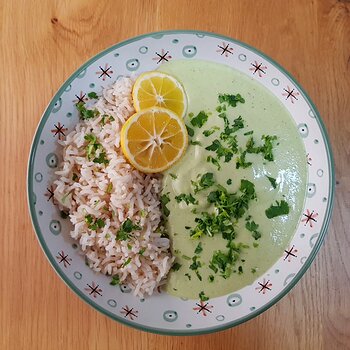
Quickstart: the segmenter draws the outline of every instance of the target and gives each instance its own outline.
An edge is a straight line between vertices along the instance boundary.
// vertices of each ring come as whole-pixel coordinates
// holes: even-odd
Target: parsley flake
[[[270,219],[278,216],[285,215],[289,214],[289,207],[288,203],[284,200],[279,201],[281,202],[276,201],[276,205],[272,205],[267,209],[265,211],[266,216]]]
[[[200,128],[206,123],[208,119],[208,115],[203,111],[201,111],[196,115],[198,116],[193,117],[190,122],[191,122],[192,126]]]

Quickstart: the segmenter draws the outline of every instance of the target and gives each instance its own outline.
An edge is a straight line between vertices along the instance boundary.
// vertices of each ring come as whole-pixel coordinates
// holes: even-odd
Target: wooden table
[[[350,349],[350,166],[350,0],[275,0],[217,1],[195,0],[100,1],[0,0],[0,7],[0,119],[0,153],[1,157],[0,182],[1,205],[0,214],[1,231],[0,258],[1,265],[0,300],[0,349],[226,349]],[[121,325],[100,314],[84,303],[64,285],[50,266],[38,244],[29,217],[26,198],[26,174],[27,160],[32,138],[42,113],[54,93],[70,74],[86,60],[108,46],[130,37],[147,32],[168,29],[194,29],[212,31],[236,38],[258,48],[276,60],[295,76],[307,91],[318,107],[327,127],[335,155],[337,190],[334,213],[331,226],[322,249],[309,270],[292,292],[267,312],[245,324],[217,334],[191,337],[170,337],[144,333]]]

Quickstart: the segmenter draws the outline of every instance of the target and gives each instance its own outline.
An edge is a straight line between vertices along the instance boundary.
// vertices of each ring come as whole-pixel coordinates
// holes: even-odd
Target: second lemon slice
[[[188,142],[188,136],[186,127],[184,121],[176,113],[164,108],[155,107],[140,111],[129,118],[123,126],[121,132],[121,147],[125,156],[132,165],[137,169],[146,173],[155,173],[163,171],[172,166],[185,152]]]
[[[170,75],[156,71],[150,71],[152,72],[147,72],[140,75],[135,82],[132,93],[135,110],[138,111],[152,107],[161,107],[166,108],[174,112],[181,118],[183,118],[186,112],[187,104],[187,100],[185,92],[181,84],[175,78]]]

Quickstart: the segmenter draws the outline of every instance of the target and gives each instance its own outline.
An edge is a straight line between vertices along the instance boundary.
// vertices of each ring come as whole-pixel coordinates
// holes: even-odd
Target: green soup
[[[176,296],[197,299],[201,292],[211,298],[229,293],[248,285],[265,272],[280,258],[287,247],[294,233],[300,217],[305,195],[307,174],[305,158],[305,151],[295,124],[285,107],[264,87],[246,75],[227,66],[198,60],[179,60],[163,64],[159,70],[174,76],[183,84],[188,98],[188,113],[185,119],[186,124],[193,128],[194,135],[185,155],[179,162],[165,173],[163,194],[168,194],[170,201],[167,206],[170,212],[167,222],[167,227],[172,243],[172,250],[176,258],[178,270],[170,273],[167,285],[167,292]],[[189,229],[196,226],[195,218],[202,212],[213,212],[212,206],[207,199],[209,193],[215,189],[216,184],[222,185],[231,193],[238,192],[241,179],[248,180],[255,184],[256,199],[251,201],[248,209],[242,218],[234,223],[236,234],[234,241],[246,244],[234,266],[229,277],[225,278],[210,268],[210,263],[214,253],[218,251],[227,251],[227,242],[220,233],[213,236],[202,235],[199,239],[191,239]],[[218,94],[240,94],[246,103],[237,103],[236,107],[227,107],[226,113],[230,123],[241,115],[245,127],[235,132],[239,148],[244,149],[249,138],[253,137],[260,144],[262,135],[276,135],[277,139],[273,147],[274,161],[268,161],[260,154],[246,154],[246,162],[252,162],[250,167],[236,169],[236,160],[239,155],[234,155],[230,161],[220,160],[221,169],[207,160],[209,155],[215,156],[215,152],[204,149],[217,139],[224,128],[224,120],[218,116]],[[198,176],[209,172],[214,174],[215,185],[195,194],[191,181],[198,181]],[[266,215],[265,210],[282,199],[289,204],[289,214],[277,216],[269,219]],[[189,113],[196,115],[203,110],[208,116],[208,120],[201,128],[192,126]],[[246,218],[250,218],[257,224],[261,238],[255,239],[251,231],[246,228]],[[181,194],[192,194],[198,205],[175,200]],[[200,267],[193,269],[193,258],[196,254],[200,263]],[[206,136],[202,133],[206,130],[213,130],[213,134]],[[276,179],[275,189],[267,176]],[[199,242],[203,251],[194,253]]]

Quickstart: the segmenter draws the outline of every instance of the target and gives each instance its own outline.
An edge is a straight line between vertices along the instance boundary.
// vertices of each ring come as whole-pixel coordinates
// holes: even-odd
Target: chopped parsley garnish
[[[203,131],[203,135],[206,137],[208,137],[214,133],[216,132],[214,131],[220,130],[220,128],[216,126],[211,127],[210,129],[206,130]]]
[[[180,203],[182,201],[184,201],[187,205],[191,204],[196,205],[198,204],[198,200],[195,199],[192,195],[193,194],[185,194],[183,193],[175,197],[175,201],[176,199],[177,203]]]
[[[84,103],[82,102],[80,102],[76,104],[76,107],[79,112],[80,118],[84,120],[94,118],[94,117],[99,115],[99,113],[95,108],[94,110],[88,109],[86,108]]]
[[[190,143],[191,145],[195,145],[202,146],[202,143],[199,141],[192,141],[191,139]]]
[[[252,220],[253,221],[246,221],[245,228],[252,233],[252,237],[256,240],[260,238],[261,238],[261,233],[258,231],[259,225],[257,224]]]
[[[113,184],[110,182],[107,187],[106,189],[106,193],[110,194],[112,192],[113,188]]]
[[[254,137],[250,137],[248,141],[247,140],[246,149],[247,153],[261,153],[265,159],[269,161],[273,161],[274,159],[273,152],[272,154],[274,142],[277,140],[277,136],[263,135],[261,139],[264,142],[262,146],[258,147],[255,146],[255,142],[253,138]]]
[[[202,175],[199,181],[191,181],[191,183],[194,188],[194,192],[195,194],[212,186],[215,182],[214,178],[214,174],[210,172],[209,172]]]
[[[141,209],[140,211],[140,215],[142,218],[146,218],[148,214],[148,211],[144,209]]]
[[[268,160],[269,161],[273,161],[274,159],[272,151],[274,141],[278,139],[277,138],[276,136],[263,135],[262,138],[263,142],[264,140],[264,144],[262,147],[262,152],[264,155],[264,159]]]
[[[95,163],[107,165],[109,164],[109,160],[106,157],[106,153],[101,144],[97,141],[97,137],[93,134],[92,133],[91,134],[87,134],[83,137],[88,143],[86,147],[86,155],[89,161],[90,160],[91,160]]]
[[[88,93],[88,97],[91,99],[98,99],[98,94],[97,96],[96,92],[92,92],[94,91]]]
[[[188,273],[183,274],[190,280],[191,280],[191,275]]]
[[[199,254],[203,251],[202,244],[203,243],[199,242],[194,251],[195,254]]]
[[[185,255],[182,255],[182,258],[186,260],[191,260],[191,258]]]
[[[115,120],[114,117],[106,115],[103,115],[100,122],[101,125],[104,126],[106,122],[106,120],[109,120],[111,122]]]
[[[252,274],[256,273],[257,269],[256,271],[256,268],[251,268],[251,273],[254,273]]]
[[[79,176],[75,173],[73,173],[72,178],[73,181],[78,181],[79,180]]]
[[[201,262],[198,260],[198,256],[196,255],[192,257],[192,263],[189,267],[190,269],[195,271],[196,270],[202,266]]]
[[[253,242],[253,247],[255,248],[259,247],[259,244],[255,242]]]
[[[89,229],[95,231],[100,228],[103,228],[105,225],[105,221],[101,218],[97,218],[99,219],[94,218],[91,214],[87,214],[85,217],[85,221],[87,224]]]
[[[215,273],[220,272],[222,277],[226,279],[231,275],[233,268],[235,264],[239,259],[241,253],[243,248],[248,248],[248,246],[241,243],[236,244],[231,241],[228,244],[228,251],[225,253],[220,250],[215,252],[214,253],[210,262],[209,266]]]
[[[147,248],[143,248],[141,249],[140,249],[138,253],[141,255],[143,255],[146,249]]]
[[[200,128],[206,123],[208,119],[208,116],[204,111],[200,111],[197,115],[198,116],[192,117],[191,121],[192,126]]]
[[[198,271],[197,269],[195,272],[195,273],[197,277],[200,281],[202,281],[202,277]]]
[[[213,276],[212,274],[208,276],[208,278],[209,282],[213,282],[214,280],[214,274]]]
[[[111,279],[110,285],[114,286],[119,285],[120,281],[120,277],[118,275],[114,275],[113,277],[112,275],[112,281]]]
[[[128,218],[122,224],[120,228],[117,232],[116,237],[119,240],[126,240],[130,238],[130,234],[134,231],[138,231],[141,230],[141,227],[135,224]]]
[[[244,267],[240,266],[238,268],[238,274],[243,274],[243,268]]]
[[[224,147],[218,139],[217,139],[213,141],[211,145],[208,146],[204,149],[215,152],[218,158],[219,159],[221,159],[223,156],[225,162],[229,162],[232,158],[234,154],[234,153],[231,148]]]
[[[224,239],[231,240],[235,238],[235,232],[233,224],[231,220],[233,219],[237,220],[243,216],[248,206],[249,201],[256,198],[255,187],[253,183],[247,180],[242,179],[241,182],[240,189],[241,195],[234,193],[229,193],[223,186],[217,185],[217,190],[210,192],[207,197],[207,201],[215,206],[217,213],[210,214],[206,212],[202,212],[200,217],[196,217],[195,220],[196,226],[190,230],[190,235],[192,239],[199,239],[202,235],[213,236],[216,234],[221,233]]]
[[[160,198],[161,205],[163,216],[164,214],[167,218],[169,216],[170,212],[166,205],[170,202],[170,200],[169,193],[165,194],[162,194]]]
[[[174,271],[178,271],[181,267],[182,265],[176,262],[172,265],[171,270]]]
[[[209,299],[210,298],[206,296],[204,292],[205,291],[201,291],[199,294],[199,297],[200,301],[208,301]]]
[[[209,162],[216,166],[219,171],[221,170],[221,167],[219,161],[215,158],[211,156],[208,156],[206,160],[208,161],[206,162]]]
[[[244,169],[252,165],[252,162],[247,162],[245,157],[247,152],[245,151],[244,150],[236,160],[236,169],[242,168]]]
[[[253,130],[246,132],[242,135],[246,136],[251,135],[253,134]]]
[[[192,137],[194,136],[194,129],[193,129],[187,125],[186,124],[186,128],[189,136]]]
[[[176,175],[172,173],[169,174],[171,178],[175,180],[176,178],[177,180],[177,175]]]
[[[232,179],[229,179],[226,181],[227,185],[231,185],[232,183]]]
[[[131,257],[130,257],[123,263],[122,268],[126,267],[131,261]]]
[[[276,201],[276,205],[272,205],[267,209],[265,211],[266,216],[270,219],[278,216],[285,215],[289,214],[289,207],[288,203],[284,200],[279,201]]]
[[[235,95],[231,94],[219,94],[218,99],[220,103],[225,103],[225,101],[228,105],[232,107],[236,107],[238,102],[243,103],[245,103],[245,101],[240,94]]]
[[[276,189],[277,186],[276,179],[268,176],[266,176],[267,178],[270,182],[273,188]]]

